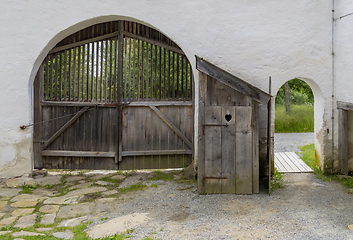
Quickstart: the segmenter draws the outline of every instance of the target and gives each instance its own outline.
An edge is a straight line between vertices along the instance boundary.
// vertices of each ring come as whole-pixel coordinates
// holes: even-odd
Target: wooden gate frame
[[[171,41],[167,44],[153,39],[153,35],[151,39],[135,34],[124,29],[124,24],[127,21],[118,20],[119,24],[118,31],[113,32],[87,39],[82,39],[77,42],[62,45],[61,42],[47,54],[51,54],[63,51],[96,41],[108,39],[114,37],[118,37],[118,53],[117,57],[118,71],[117,103],[113,104],[106,103],[82,102],[60,101],[55,102],[43,100],[43,83],[44,79],[43,72],[43,65],[39,68],[34,84],[34,122],[39,124],[34,125],[33,141],[34,157],[34,168],[43,168],[43,161],[42,156],[61,156],[84,157],[115,157],[115,163],[121,162],[123,156],[158,155],[183,154],[193,154],[193,145],[191,141],[153,104],[147,106],[180,137],[190,149],[182,150],[148,151],[123,151],[122,144],[122,129],[118,126],[118,144],[116,152],[79,151],[51,150],[46,150],[46,148],[87,111],[92,107],[116,107],[118,114],[118,125],[122,127],[123,95],[123,78],[124,50],[123,52],[124,37],[134,38],[174,52],[183,55],[185,54],[176,44]],[[48,139],[43,142],[41,136],[43,126],[41,117],[43,113],[42,106],[82,106],[81,110],[77,113]],[[162,105],[180,105],[180,101],[169,102],[158,102]],[[135,106],[143,104],[141,101],[136,104],[131,104],[131,106]],[[186,102],[187,105],[192,104],[192,102]],[[191,85],[193,88],[193,82],[191,79]]]

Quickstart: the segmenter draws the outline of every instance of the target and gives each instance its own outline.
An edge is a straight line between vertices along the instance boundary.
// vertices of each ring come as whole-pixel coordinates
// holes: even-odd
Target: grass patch
[[[154,171],[155,176],[154,176],[148,179],[153,180],[160,180],[169,181],[174,179],[174,177],[173,173],[170,173],[162,172],[158,170],[156,171]]]
[[[100,180],[104,181],[116,184],[120,184],[121,180],[119,179],[113,179],[110,177],[104,177]]]
[[[310,168],[314,170],[316,169],[315,156],[315,144],[311,144],[307,145],[301,146],[298,148],[302,151],[298,154],[300,154],[301,158]]]
[[[35,189],[39,186],[27,185],[29,184],[23,184],[21,187],[22,190],[18,193],[23,193],[32,194],[34,189]]]
[[[285,109],[284,105],[276,105],[275,110],[275,133],[282,133],[305,132],[314,132],[314,106],[306,105],[291,105],[291,115],[287,115]]]
[[[271,178],[271,192],[275,190],[276,189],[280,188],[284,188],[283,177],[282,173],[278,172],[278,171],[275,167],[275,170],[272,177]]]
[[[315,158],[315,145],[313,144],[309,144],[311,145],[306,145],[299,147],[300,151],[301,159],[311,168],[313,169],[315,174],[318,179],[325,181],[337,181],[339,182],[348,189],[352,189],[350,192],[353,192],[353,179],[351,176],[333,175],[326,175],[322,173],[321,169],[317,166],[316,167]]]
[[[143,189],[147,188],[147,185],[140,183],[139,184],[131,185],[128,187],[119,189],[120,192],[123,193],[129,192],[132,191],[145,190]]]

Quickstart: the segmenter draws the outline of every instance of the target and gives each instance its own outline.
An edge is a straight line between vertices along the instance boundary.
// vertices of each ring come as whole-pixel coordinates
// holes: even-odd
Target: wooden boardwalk
[[[298,155],[293,152],[278,152],[280,153],[275,153],[275,158],[274,160],[275,166],[280,173],[298,173],[313,172],[313,171],[309,166],[304,163],[302,159],[300,159]]]

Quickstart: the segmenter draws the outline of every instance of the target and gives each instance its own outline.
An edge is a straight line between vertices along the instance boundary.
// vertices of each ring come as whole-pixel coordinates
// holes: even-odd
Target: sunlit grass
[[[306,132],[314,132],[314,107],[309,105],[291,105],[291,115],[286,114],[285,107],[282,105],[276,105],[275,112],[275,133],[283,133]]]

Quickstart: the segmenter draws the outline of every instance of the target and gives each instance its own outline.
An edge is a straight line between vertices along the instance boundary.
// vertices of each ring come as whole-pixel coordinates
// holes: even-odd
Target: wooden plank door
[[[205,156],[205,175],[203,181],[206,193],[226,193],[249,194],[253,194],[253,152],[251,115],[252,111],[250,106],[211,106],[205,108],[205,122],[203,127]]]

